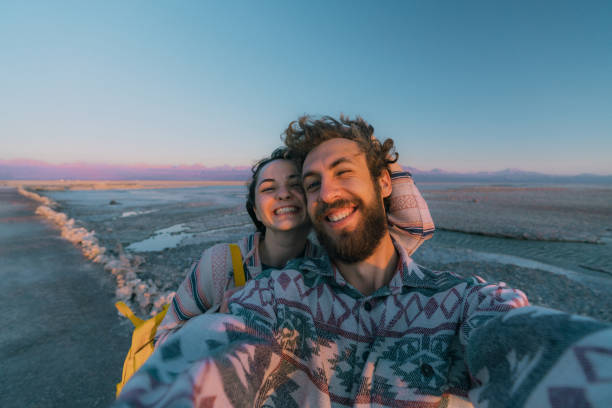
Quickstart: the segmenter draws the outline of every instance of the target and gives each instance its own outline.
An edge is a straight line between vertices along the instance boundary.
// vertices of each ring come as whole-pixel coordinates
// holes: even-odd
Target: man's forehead
[[[332,167],[340,162],[356,162],[360,163],[362,160],[360,157],[364,155],[357,143],[351,140],[343,138],[336,138],[325,141],[312,150],[305,158],[302,169],[302,174],[306,175],[311,172],[317,170],[321,170]],[[363,158],[364,165],[365,160]]]

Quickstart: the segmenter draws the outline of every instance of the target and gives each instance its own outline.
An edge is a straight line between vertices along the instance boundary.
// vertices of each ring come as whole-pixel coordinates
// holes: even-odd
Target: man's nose
[[[323,202],[330,203],[336,200],[339,196],[339,191],[335,183],[328,181],[322,180],[321,183],[319,193],[319,200]]]

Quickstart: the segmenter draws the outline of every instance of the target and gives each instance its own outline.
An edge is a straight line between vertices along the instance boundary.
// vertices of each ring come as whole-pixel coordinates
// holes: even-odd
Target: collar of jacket
[[[401,293],[404,287],[413,288],[418,288],[437,289],[438,285],[435,280],[427,271],[423,271],[407,254],[404,248],[399,245],[396,241],[392,239],[396,250],[399,256],[398,267],[390,282],[386,285],[376,291],[374,295],[379,296],[397,294]],[[342,275],[333,264],[325,251],[319,258],[305,258],[301,263],[299,267],[300,271],[307,273],[315,273],[329,278],[339,286],[346,286],[348,284]]]

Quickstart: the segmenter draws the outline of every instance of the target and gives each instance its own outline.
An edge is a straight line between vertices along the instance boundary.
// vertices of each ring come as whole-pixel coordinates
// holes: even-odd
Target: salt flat
[[[574,185],[561,186],[519,185],[490,186],[479,183],[421,183],[419,187],[428,203],[437,228],[433,238],[425,243],[413,256],[418,263],[432,269],[454,271],[466,276],[477,274],[491,281],[503,281],[526,292],[533,303],[575,313],[612,321],[612,257],[611,243],[612,211],[609,204],[612,194],[611,188]],[[36,192],[55,201],[58,210],[74,221],[74,227],[81,227],[95,234],[97,245],[105,248],[105,255],[123,260],[132,255],[139,261],[130,268],[134,288],[146,287],[135,302],[142,307],[141,315],[156,310],[155,300],[164,301],[179,285],[193,261],[197,260],[203,249],[220,242],[233,242],[254,229],[244,207],[246,189],[243,183],[180,187],[170,181],[165,188],[88,190],[56,189]],[[137,292],[124,293],[118,288],[118,297]],[[119,287],[126,281],[118,279]]]

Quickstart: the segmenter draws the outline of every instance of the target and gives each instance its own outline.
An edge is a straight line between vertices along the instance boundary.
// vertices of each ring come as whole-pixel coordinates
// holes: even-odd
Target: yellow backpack
[[[164,305],[163,310],[148,320],[143,320],[137,317],[129,307],[123,302],[119,301],[114,304],[119,312],[129,319],[135,325],[132,337],[132,342],[124,362],[121,381],[116,386],[116,397],[118,397],[123,387],[132,376],[147,360],[154,351],[154,338],[158,327],[164,318],[168,309],[169,305]],[[239,247],[235,244],[229,244],[234,274],[234,281],[236,288],[245,285],[245,274],[242,263],[242,259]]]

